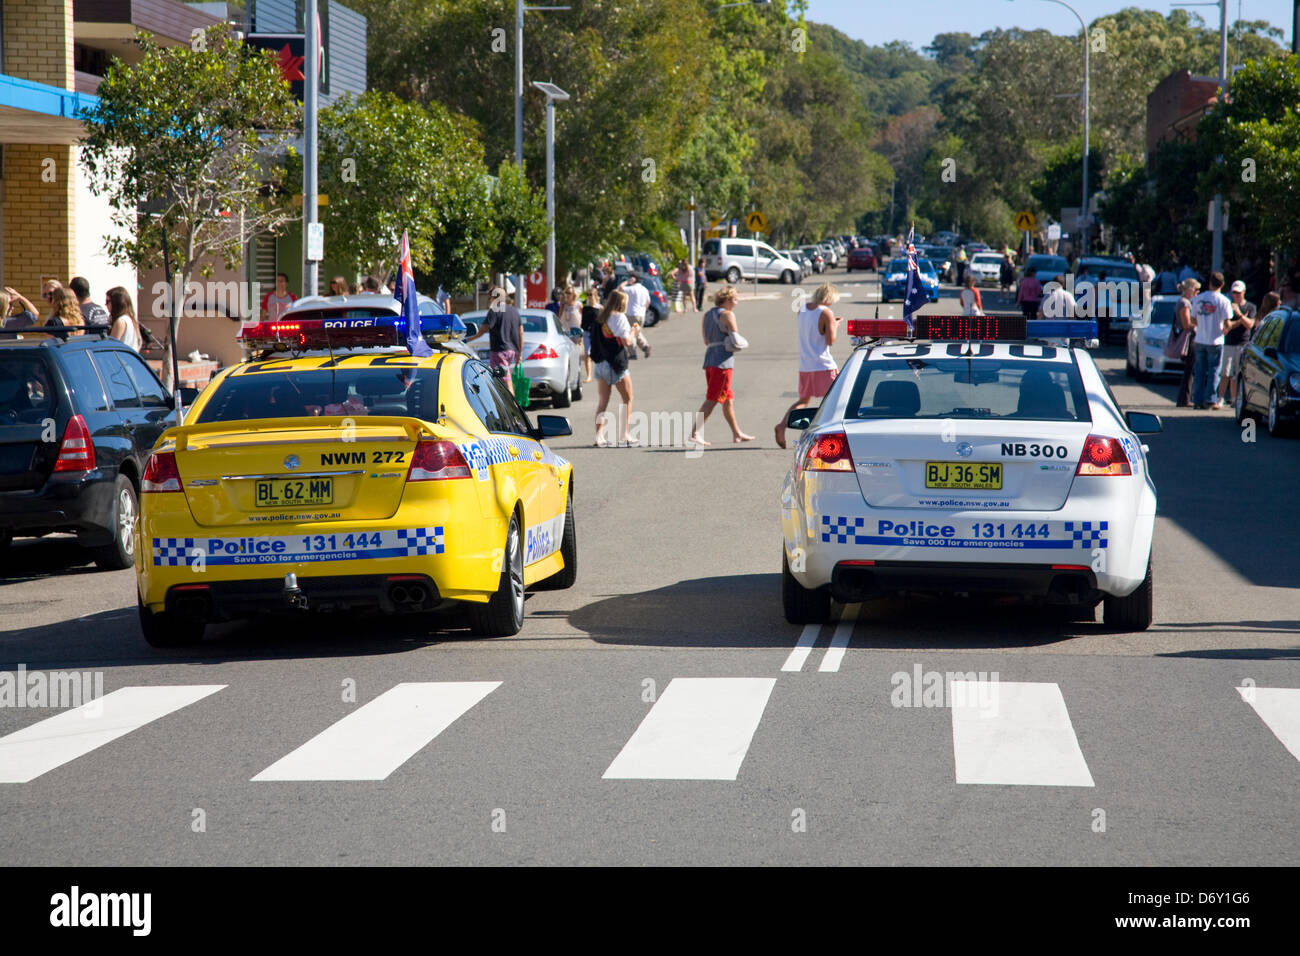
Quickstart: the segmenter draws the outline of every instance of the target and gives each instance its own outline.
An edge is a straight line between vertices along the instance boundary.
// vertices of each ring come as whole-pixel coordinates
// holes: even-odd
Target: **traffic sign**
[[[1017,230],[1024,231],[1031,231],[1035,228],[1036,222],[1034,215],[1029,211],[1020,211],[1015,218],[1015,226]]]
[[[747,216],[745,221],[747,227],[751,232],[758,233],[766,232],[767,224],[765,216],[760,211],[753,211]]]

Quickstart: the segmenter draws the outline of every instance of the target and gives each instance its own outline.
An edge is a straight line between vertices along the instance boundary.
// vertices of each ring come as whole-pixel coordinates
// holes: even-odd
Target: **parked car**
[[[1103,344],[1114,334],[1128,334],[1133,314],[1141,310],[1141,287],[1135,266],[1126,261],[1108,257],[1082,257],[1075,266],[1074,295],[1082,309],[1089,311],[1090,315],[1080,317],[1095,317],[1098,324],[1098,337]]]
[[[778,250],[778,254],[792,260],[800,265],[802,276],[807,276],[813,274],[815,270],[812,259],[801,249],[796,248],[794,249]]]
[[[704,242],[702,249],[705,260],[706,275],[711,280],[723,279],[734,285],[745,279],[753,279],[757,269],[757,278],[780,281],[787,284],[800,282],[802,271],[798,263],[780,255],[768,244],[758,240],[725,237],[718,239],[709,239]]]
[[[522,328],[522,366],[530,382],[529,396],[549,400],[554,408],[568,408],[572,401],[582,399],[581,359],[582,353],[580,337],[576,339],[563,332],[554,313],[547,309],[520,309]],[[462,321],[482,327],[486,309],[462,314]],[[491,355],[485,338],[468,344],[477,351],[479,358],[487,361]]]
[[[918,254],[930,260],[936,271],[937,275],[941,281],[950,282],[955,280],[954,250],[950,247],[940,244],[926,244],[917,247]]]
[[[886,302],[896,298],[902,300],[906,294],[907,272],[907,259],[903,257],[891,261],[881,281],[881,301]],[[939,298],[939,280],[933,265],[928,259],[918,257],[917,262],[922,281],[931,302],[937,302]]]
[[[627,262],[631,263],[632,268],[639,272],[650,276],[661,277],[662,272],[657,262],[649,254],[629,251],[624,251],[622,254]]]
[[[13,538],[72,532],[100,569],[131,568],[141,479],[158,435],[175,423],[174,400],[145,361],[130,347],[101,333],[38,335],[27,332],[0,331],[0,548],[7,548]],[[186,406],[198,393],[193,389],[180,389]]]
[[[817,244],[818,248],[821,250],[827,261],[829,269],[836,267],[840,264],[841,258],[840,253],[833,243],[828,241],[824,241]]]
[[[634,272],[650,294],[644,326],[649,328],[668,318],[669,310],[668,297],[660,275],[652,275],[624,261],[614,263],[614,276],[620,282],[625,280],[630,272]]]
[[[999,282],[1002,257],[996,253],[984,252],[978,252],[971,257],[969,268],[970,274],[974,276],[976,284],[988,283],[997,286]]]
[[[1249,344],[1243,349],[1237,382],[1235,410],[1238,422],[1262,416],[1271,436],[1293,435],[1300,420],[1300,310],[1278,309],[1263,319]]]
[[[829,267],[824,253],[817,245],[807,245],[800,247],[803,254],[809,258],[812,263],[812,269],[814,273],[821,274]]]
[[[1126,375],[1140,380],[1167,374],[1181,375],[1184,370],[1183,361],[1165,358],[1164,349],[1170,336],[1175,316],[1175,308],[1181,297],[1174,295],[1153,296],[1148,317],[1149,324],[1143,326],[1136,322],[1127,332],[1126,359]]]
[[[846,262],[846,272],[852,272],[855,268],[864,271],[878,272],[878,263],[875,251],[870,245],[862,245],[849,250]]]
[[[1031,254],[1026,260],[1020,272],[1021,277],[1031,272],[1043,283],[1053,280],[1058,275],[1063,275],[1069,272],[1069,263],[1067,259],[1061,256],[1048,254]]]

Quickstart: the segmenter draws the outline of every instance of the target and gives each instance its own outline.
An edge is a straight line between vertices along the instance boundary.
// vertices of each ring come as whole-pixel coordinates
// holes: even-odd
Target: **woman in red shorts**
[[[733,310],[738,298],[738,291],[728,284],[715,295],[715,307],[705,313],[702,325],[703,336],[706,347],[704,366],[707,386],[706,399],[700,408],[689,441],[694,444],[709,445],[700,434],[700,430],[716,405],[721,404],[724,418],[733,431],[733,443],[753,441],[755,437],[741,432],[737,422],[734,407],[734,393],[731,387],[734,355],[726,349],[724,342],[728,333],[739,331]]]

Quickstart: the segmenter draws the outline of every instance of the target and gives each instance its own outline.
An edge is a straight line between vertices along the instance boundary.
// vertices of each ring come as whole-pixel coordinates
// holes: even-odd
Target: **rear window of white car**
[[[995,254],[979,254],[974,257],[974,263],[985,265],[999,265],[1001,261],[1001,257]]]
[[[1084,385],[1073,362],[1004,358],[966,358],[927,357],[864,361],[848,398],[845,419],[880,419],[884,418],[1091,421]]]

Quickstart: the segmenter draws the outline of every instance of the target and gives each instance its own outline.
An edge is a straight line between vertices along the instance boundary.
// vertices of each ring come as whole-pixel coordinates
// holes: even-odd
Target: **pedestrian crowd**
[[[146,333],[139,324],[129,291],[120,286],[109,288],[103,305],[93,300],[88,280],[76,275],[64,286],[58,279],[47,279],[42,286],[41,297],[47,305],[40,309],[13,287],[5,287],[0,293],[0,321],[4,330],[19,331],[31,329],[35,334],[40,328],[56,328],[83,329],[87,327],[107,328],[108,334],[137,350],[142,348]]]

